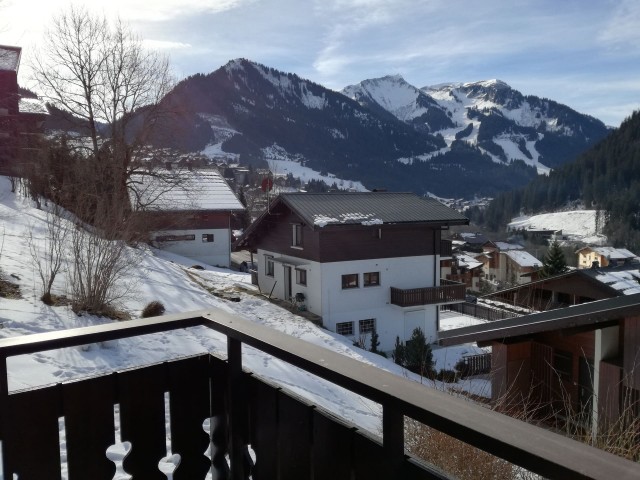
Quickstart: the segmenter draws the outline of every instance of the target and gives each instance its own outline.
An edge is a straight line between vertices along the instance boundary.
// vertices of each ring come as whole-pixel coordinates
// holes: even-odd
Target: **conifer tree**
[[[431,347],[427,342],[424,333],[421,328],[418,327],[413,330],[411,338],[407,342],[405,349],[405,365],[407,369],[422,376],[428,376],[431,372],[433,368],[433,357]]]
[[[370,340],[370,352],[375,353],[381,353],[378,349],[379,345],[380,345],[379,336],[376,331],[377,330],[373,329]]]
[[[568,270],[565,256],[558,242],[554,240],[546,254],[543,261],[543,266],[541,272],[541,277],[549,277],[563,273]]]

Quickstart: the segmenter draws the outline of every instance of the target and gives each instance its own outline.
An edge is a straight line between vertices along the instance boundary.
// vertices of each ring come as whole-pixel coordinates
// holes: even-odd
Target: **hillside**
[[[493,200],[484,214],[473,218],[477,221],[484,222],[491,228],[500,229],[521,212],[528,214],[562,209],[568,204],[579,204],[587,208],[600,210],[603,214],[603,232],[615,246],[638,250],[640,246],[640,220],[638,216],[638,205],[640,205],[640,112],[635,112],[612,134],[578,157],[576,161],[556,169],[547,177],[539,177],[524,188],[502,194]]]
[[[348,339],[319,327],[300,317],[267,301],[251,283],[250,275],[207,266],[202,270],[191,269],[194,261],[144,246],[135,248],[127,247],[127,253],[134,261],[135,268],[130,272],[131,287],[117,307],[135,318],[147,303],[153,300],[162,300],[168,314],[215,308],[230,312],[304,340],[417,381],[421,379],[384,358],[353,346]],[[8,179],[0,176],[0,278],[19,287],[20,298],[0,298],[0,338],[100,324],[113,321],[86,314],[78,316],[67,306],[47,306],[40,301],[40,282],[30,251],[28,239],[33,236],[38,257],[42,257],[48,221],[46,212],[34,208],[31,201],[11,193]],[[208,351],[226,355],[226,342],[223,336],[204,328],[189,329],[59,351],[48,351],[29,356],[12,357],[9,361],[9,387],[13,390],[105,373],[115,369],[158,362],[168,359]],[[341,391],[309,374],[299,371],[268,355],[251,350],[245,352],[244,366],[373,433],[380,430],[380,406],[351,393]],[[466,345],[456,348],[434,350],[438,368],[450,368],[463,353],[474,353],[477,347]],[[53,294],[66,295],[70,279],[71,254],[68,249],[63,262],[64,270],[54,283]],[[240,298],[239,302],[227,301],[214,294],[230,293]],[[453,317],[449,321],[448,328],[467,320]],[[438,388],[445,388],[440,384],[429,383]]]
[[[484,82],[417,89],[398,76],[364,81],[339,93],[292,74],[283,72],[243,59],[236,59],[208,75],[198,74],[183,80],[163,100],[164,106],[177,114],[161,122],[154,138],[156,146],[203,152],[211,157],[238,160],[242,163],[264,166],[281,162],[294,162],[315,172],[349,182],[361,182],[366,189],[381,188],[451,197],[494,196],[500,192],[525,185],[539,173],[547,173],[550,167],[566,162],[609,132],[602,122],[550,101],[524,96],[500,82]]]

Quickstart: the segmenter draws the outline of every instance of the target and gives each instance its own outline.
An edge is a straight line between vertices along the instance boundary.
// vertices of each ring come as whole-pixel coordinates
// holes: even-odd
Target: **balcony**
[[[60,424],[64,430],[65,471],[69,479],[112,480],[117,467],[105,454],[117,442],[130,442],[130,448],[120,467],[134,479],[251,479],[430,479],[447,477],[433,467],[405,454],[403,421],[407,416],[521,467],[549,478],[637,479],[638,465],[553,433],[519,421],[309,343],[216,309],[187,315],[174,315],[0,340],[0,432],[3,478],[36,479],[62,479]],[[227,339],[227,358],[206,354],[25,391],[8,392],[7,357],[198,326],[221,332]],[[382,405],[381,440],[242,368],[242,346],[250,346]],[[173,458],[180,457],[172,476],[168,477],[158,469],[160,460],[167,455],[167,437]],[[115,411],[119,417],[119,435],[115,435]],[[204,454],[211,445],[211,457]]]
[[[465,301],[466,285],[463,283],[441,279],[441,286],[410,289],[402,289],[391,287],[391,304],[402,307],[406,307],[452,303],[461,302]]]

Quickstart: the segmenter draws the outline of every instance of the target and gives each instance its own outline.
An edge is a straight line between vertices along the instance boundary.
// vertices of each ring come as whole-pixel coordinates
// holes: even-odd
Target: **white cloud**
[[[605,44],[615,48],[623,47],[628,48],[635,52],[640,51],[640,3],[636,0],[620,0],[613,10],[610,18],[603,30],[599,34],[598,39]]]
[[[145,47],[151,50],[167,50],[188,49],[192,48],[192,45],[188,43],[169,41],[164,40],[144,39],[143,43]]]

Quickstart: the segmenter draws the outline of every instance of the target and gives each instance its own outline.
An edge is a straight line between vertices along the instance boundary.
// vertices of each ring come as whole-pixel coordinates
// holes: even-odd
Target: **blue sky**
[[[464,82],[499,78],[524,94],[547,97],[616,126],[640,106],[640,1],[631,0],[372,0],[90,0],[85,5],[108,16],[119,15],[153,48],[167,52],[178,77],[214,71],[232,58],[243,57],[311,80],[336,90],[363,80],[398,73],[416,87],[448,82]],[[38,42],[53,15],[68,7],[68,0],[0,0],[0,44],[23,45],[23,64],[28,66],[29,52],[38,47]],[[28,67],[23,65],[20,81],[27,85]]]

